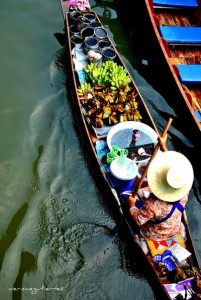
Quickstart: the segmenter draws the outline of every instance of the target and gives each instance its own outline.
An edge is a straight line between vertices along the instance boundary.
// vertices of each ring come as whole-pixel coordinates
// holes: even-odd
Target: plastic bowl
[[[129,121],[125,122],[119,123],[113,126],[112,127],[108,133],[107,138],[107,143],[110,150],[111,150],[113,145],[115,145],[122,149],[127,148],[129,147],[132,139],[132,133],[134,129],[140,130],[141,134],[139,139],[136,143],[136,146],[144,146],[147,144],[151,144],[156,145],[158,138],[158,136],[156,132],[149,126],[141,122],[132,121]],[[136,164],[142,161],[147,161],[151,158],[146,156],[145,157],[140,159],[141,160],[136,160]]]
[[[136,177],[138,170],[136,163],[132,160],[128,158],[124,158],[124,160],[122,164],[119,162],[119,158],[113,160],[110,166],[110,170],[112,174],[112,175],[121,180],[130,180]]]

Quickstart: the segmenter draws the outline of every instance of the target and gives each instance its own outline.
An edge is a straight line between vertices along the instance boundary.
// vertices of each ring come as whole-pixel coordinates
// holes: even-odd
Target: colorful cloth
[[[161,254],[170,247],[177,243],[183,247],[185,248],[185,244],[183,240],[183,239],[180,234],[177,234],[176,236],[171,239],[165,240],[160,241],[146,240],[147,244],[152,255],[153,256],[158,255],[156,254]]]
[[[171,259],[172,257],[177,264],[178,262],[178,260],[173,256],[171,251],[167,250],[165,250],[163,254],[158,254],[154,256],[154,261],[155,265],[159,267],[159,269],[161,268],[165,269],[162,271],[165,273],[175,270],[177,268],[172,259]]]
[[[97,140],[96,143],[96,150],[98,158],[101,164],[102,169],[106,172],[109,172],[110,171],[110,167],[108,163],[107,162],[103,162],[103,160],[104,156],[106,161],[106,157],[110,150],[109,149],[107,145],[106,141],[102,140]]]
[[[163,222],[158,224],[151,223],[150,220],[160,220],[167,216],[171,210],[173,203],[168,203],[152,197],[147,197],[147,192],[152,193],[151,192],[148,186],[140,191],[141,194],[144,201],[142,207],[138,208],[135,206],[131,207],[130,212],[136,224],[140,226],[140,230],[141,234],[145,239],[157,241],[161,241],[170,239],[174,237],[179,233],[181,233],[183,225],[181,221],[181,214],[180,210],[176,209],[173,213],[170,218]],[[186,196],[179,201],[184,208],[186,204],[189,197]],[[142,195],[146,195],[146,198]]]
[[[176,299],[176,296],[179,294],[181,294],[184,298],[185,296],[186,291],[185,286],[187,289],[187,298],[185,299],[190,299],[192,298],[192,294],[191,292],[194,285],[194,279],[193,277],[184,280],[177,283],[168,284],[164,284],[164,286],[168,293],[171,299]]]

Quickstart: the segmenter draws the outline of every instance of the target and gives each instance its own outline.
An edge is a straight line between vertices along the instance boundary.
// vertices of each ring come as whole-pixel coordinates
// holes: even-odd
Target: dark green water
[[[78,300],[89,299],[128,300],[155,299],[156,288],[149,286],[146,268],[142,268],[142,263],[136,259],[123,225],[117,235],[110,235],[110,229],[115,226],[115,217],[109,209],[95,183],[83,152],[83,146],[75,125],[74,114],[71,107],[65,85],[66,78],[64,49],[62,45],[63,39],[63,21],[59,1],[55,0],[45,2],[28,0],[10,1],[2,0],[0,13],[1,55],[0,82],[0,196],[0,300],[21,299],[48,300],[55,299]],[[164,105],[165,101],[137,72],[140,63],[130,46],[130,40],[126,38],[115,8],[102,1],[102,5],[91,1],[92,5],[103,20],[107,30],[145,97],[156,121],[159,131],[163,128],[169,115],[175,114],[170,107]],[[199,222],[200,205],[196,198],[192,197],[189,206],[192,229],[197,249],[200,255],[201,247],[197,239],[200,235]],[[180,141],[179,145],[185,144],[190,146],[190,142],[173,127],[170,143],[171,147],[175,136]],[[156,110],[156,102],[161,103]]]

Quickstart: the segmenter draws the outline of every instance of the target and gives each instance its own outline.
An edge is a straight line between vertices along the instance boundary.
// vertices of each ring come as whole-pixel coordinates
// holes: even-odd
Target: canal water
[[[116,219],[97,186],[92,175],[92,171],[83,152],[84,147],[75,123],[74,113],[66,87],[66,71],[63,22],[59,0],[52,0],[48,2],[28,0],[11,1],[1,0],[0,21],[1,46],[0,91],[0,246],[0,299],[5,300],[57,300],[61,299],[70,300],[121,300],[162,299],[157,293],[157,286],[153,285],[146,269],[138,257],[123,223],[116,233],[110,234],[116,223]],[[169,116],[175,116],[173,108],[169,107],[165,100],[147,81],[140,72],[143,67],[137,44],[133,46],[121,23],[116,9],[112,1],[92,1],[91,5],[97,12],[140,89],[155,120],[159,131],[163,129]],[[196,177],[187,210],[198,256],[201,257],[200,228],[201,222],[199,217],[201,210],[199,196],[199,181]],[[186,149],[193,157],[193,144],[173,125],[170,131],[169,148]]]

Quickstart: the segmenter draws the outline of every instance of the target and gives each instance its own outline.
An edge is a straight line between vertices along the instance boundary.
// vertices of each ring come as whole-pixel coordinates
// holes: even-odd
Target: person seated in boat
[[[162,241],[170,239],[180,233],[183,237],[182,233],[184,229],[184,226],[181,221],[182,213],[188,200],[188,195],[193,183],[194,175],[192,166],[188,159],[181,153],[174,151],[166,151],[164,152],[158,152],[156,156],[150,164],[148,169],[147,176],[148,186],[140,190],[138,194],[141,199],[138,197],[133,198],[132,196],[128,196],[128,203],[130,207],[130,212],[136,224],[139,225],[140,233],[145,240]]]

